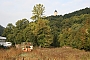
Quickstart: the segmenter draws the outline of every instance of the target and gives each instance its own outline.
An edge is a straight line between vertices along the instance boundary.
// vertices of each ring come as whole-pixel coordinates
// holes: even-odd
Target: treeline
[[[4,29],[4,27],[0,25],[0,37],[3,33]]]
[[[32,12],[33,16],[30,18],[34,20],[33,22],[28,22],[30,21],[26,19],[18,20],[14,26],[12,23],[9,23],[5,29],[3,35],[1,36],[6,36],[8,41],[10,41],[14,44],[18,44],[22,42],[32,42],[34,46],[49,47],[53,46],[54,47],[70,46],[74,48],[82,49],[86,50],[90,50],[90,26],[89,28],[90,24],[90,11],[88,11],[88,9],[90,10],[90,8],[86,8],[78,11],[67,14],[67,17],[66,15],[62,16],[63,15],[53,16],[43,17],[43,15],[45,8],[42,4],[36,4],[33,9]]]
[[[16,22],[16,26],[12,25],[14,24],[9,23],[5,29],[3,35],[4,36],[6,36],[8,41],[10,41],[14,44],[18,44],[22,42],[31,42],[35,45],[33,46],[39,46],[46,47],[50,46],[50,45],[52,42],[52,38],[53,38],[49,24],[49,21],[48,20],[44,20],[40,19],[40,20],[34,22],[30,22],[26,19],[21,19],[23,20],[19,20]]]
[[[50,24],[52,32],[54,36],[53,38],[55,39],[52,41],[54,41],[53,46],[60,46],[61,47],[66,45],[67,46],[72,46],[70,47],[81,49],[90,50],[90,26],[89,28],[90,24],[90,14],[83,14],[79,16],[75,16],[68,18],[64,19],[60,18],[62,19],[52,20],[50,20]]]
[[[90,29],[90,26],[89,28],[90,24],[90,8],[84,8],[86,9],[82,9],[68,14],[62,15],[64,16],[60,15],[54,16],[49,16],[45,18],[48,19],[50,21],[50,25],[52,32],[52,33],[54,36],[53,37],[53,41],[54,41],[52,45],[58,47],[56,46],[60,46],[61,47],[66,45],[67,46],[72,46],[70,47],[81,49],[90,50],[90,46],[89,48],[90,44],[90,31],[89,33]]]
[[[30,21],[26,19],[18,20],[15,24],[14,26],[12,23],[9,23],[6,27],[2,36],[6,36],[7,37],[7,41],[9,41],[13,43],[14,44],[18,44],[22,42],[32,42],[34,46],[49,47],[53,40],[53,35],[52,37],[51,29],[49,25],[49,21],[45,19],[42,19],[42,17],[44,10],[44,6],[42,4],[39,4],[35,5],[32,11],[33,11],[32,14],[33,12],[33,16],[30,18],[34,20],[33,22],[28,22]]]
[[[82,14],[90,14],[90,8],[86,7],[85,9],[81,9],[68,14],[66,14],[65,13],[64,18],[69,18],[73,16],[80,16]]]

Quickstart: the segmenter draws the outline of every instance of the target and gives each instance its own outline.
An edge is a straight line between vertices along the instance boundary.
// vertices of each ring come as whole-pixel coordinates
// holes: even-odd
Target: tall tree
[[[53,41],[53,37],[51,31],[51,29],[49,25],[49,21],[47,20],[39,19],[41,20],[37,20],[36,22],[31,22],[27,28],[25,28],[24,33],[24,37],[27,41],[34,42],[32,43],[36,46],[46,47],[49,47]]]
[[[31,19],[36,20],[40,19],[43,15],[43,14],[45,11],[44,12],[45,8],[42,4],[36,4],[33,8],[32,12],[33,16],[32,15]]]
[[[35,29],[35,24],[36,26],[35,22],[30,22],[29,24],[23,31],[24,40],[28,42],[32,42],[34,44],[32,45],[37,45],[36,41],[35,40],[35,35],[34,34],[36,33],[33,33]]]
[[[48,20],[44,20],[42,19],[37,21],[37,27],[36,25],[37,31],[36,29],[37,33],[37,41],[39,46],[46,47],[50,47],[50,45],[51,45],[53,41],[53,37],[51,31],[51,29],[49,25],[49,21]]]

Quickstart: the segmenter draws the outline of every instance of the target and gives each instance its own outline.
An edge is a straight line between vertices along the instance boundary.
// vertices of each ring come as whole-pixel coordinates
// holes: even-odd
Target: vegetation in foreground
[[[90,52],[86,52],[83,50],[73,49],[70,47],[63,47],[61,48],[34,48],[34,50],[30,52],[22,52],[20,49],[12,48],[6,50],[5,48],[5,50],[1,49],[0,50],[0,60],[90,60]]]

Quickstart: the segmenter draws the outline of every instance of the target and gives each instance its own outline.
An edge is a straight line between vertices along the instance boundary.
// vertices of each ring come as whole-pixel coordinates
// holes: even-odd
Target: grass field
[[[6,49],[0,49],[0,60],[90,60],[90,52],[86,52],[83,50],[73,49],[69,47],[70,48],[34,48],[34,50],[30,52],[22,52],[22,50],[14,48]]]

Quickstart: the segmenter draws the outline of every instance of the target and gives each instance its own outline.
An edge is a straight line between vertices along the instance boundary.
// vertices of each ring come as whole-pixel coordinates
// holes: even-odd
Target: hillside
[[[54,16],[53,15],[46,17],[47,19],[52,20],[57,19],[62,17],[64,19],[69,18],[75,16],[79,16],[83,14],[83,15],[86,14],[90,14],[90,8],[86,7],[86,8],[75,11],[67,14]]]
[[[90,29],[89,27],[90,25],[90,8],[84,8],[86,9],[81,9],[77,11],[67,14],[66,13],[63,17],[62,15],[52,16],[46,17],[46,20],[47,18],[50,22],[50,26],[51,26],[52,33],[54,36],[54,40],[52,45],[55,46],[62,46],[66,45],[71,46],[75,48],[81,49],[90,50],[90,46],[89,48],[90,44],[89,45],[90,40],[90,31],[89,33]]]
[[[16,25],[11,24],[13,23],[9,23],[6,27],[4,31],[3,36],[6,36],[7,37],[7,41],[9,41],[13,43],[14,44],[20,44],[22,42],[32,42],[34,46],[49,47],[59,47],[68,46],[82,50],[90,51],[90,8],[84,8],[86,9],[81,9],[77,11],[71,12],[73,13],[65,14],[64,16],[60,15],[54,16],[49,16],[45,18],[36,16],[36,15],[31,18],[37,19],[35,21],[31,22],[28,21],[30,20],[24,19],[19,20],[15,23]]]
[[[90,8],[86,7],[85,9],[81,9],[73,12],[71,13],[66,14],[62,17],[66,18],[69,18],[73,16],[79,16],[83,14],[90,14]]]

